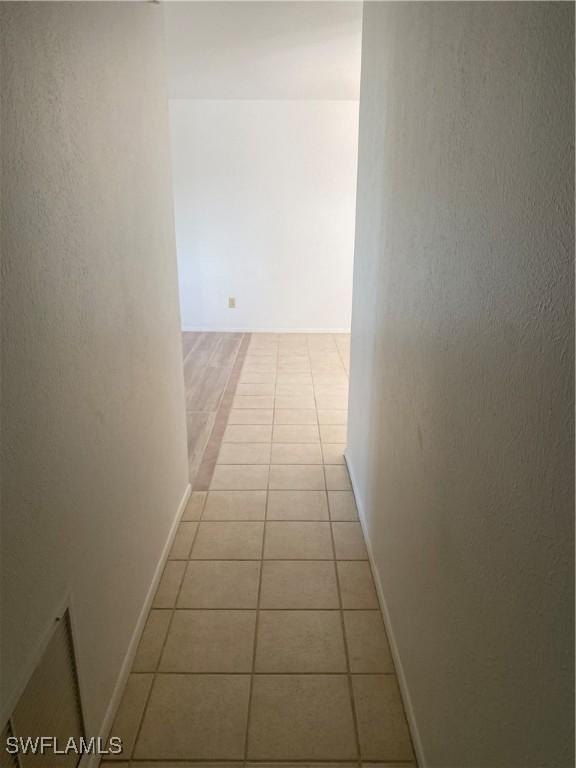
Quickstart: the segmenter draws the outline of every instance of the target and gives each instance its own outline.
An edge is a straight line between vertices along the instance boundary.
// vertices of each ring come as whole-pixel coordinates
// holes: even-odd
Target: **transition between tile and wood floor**
[[[104,766],[134,765],[140,768],[171,768],[202,765],[293,764],[415,766],[415,758],[343,454],[346,440],[349,336],[336,334],[197,334],[184,338],[189,430],[191,424],[201,424],[190,443],[193,492],[179,527],[139,647],[112,732],[123,739],[125,753]]]

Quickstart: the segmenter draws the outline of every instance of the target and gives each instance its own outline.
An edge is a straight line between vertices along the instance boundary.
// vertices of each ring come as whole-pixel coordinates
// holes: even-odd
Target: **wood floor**
[[[188,444],[190,478],[192,482],[197,473],[214,424],[222,399],[241,345],[246,333],[194,332],[183,332],[182,339]]]

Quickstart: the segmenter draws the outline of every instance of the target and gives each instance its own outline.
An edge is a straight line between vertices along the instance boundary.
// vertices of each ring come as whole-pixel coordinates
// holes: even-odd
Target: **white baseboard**
[[[224,327],[190,326],[185,326],[181,328],[181,332],[209,332],[232,333],[269,333],[292,334],[350,334],[350,328],[305,328],[301,329],[287,328],[254,328],[252,327],[246,328]]]
[[[374,558],[370,540],[367,529],[366,516],[355,479],[355,475],[346,451],[344,455],[355,499],[359,517],[367,547],[369,559],[373,574],[379,602],[383,617],[400,689],[406,714],[409,724],[414,748],[419,768],[423,768],[427,765],[408,687],[393,630],[381,580]]]
[[[151,583],[145,598],[114,689],[111,699],[100,727],[97,731],[97,735],[102,737],[104,742],[107,738],[114,721],[122,696],[151,606],[182,515],[191,493],[191,486],[189,482],[178,506],[168,537],[164,546]],[[87,754],[81,761],[79,768],[96,768],[101,758],[99,755]]]

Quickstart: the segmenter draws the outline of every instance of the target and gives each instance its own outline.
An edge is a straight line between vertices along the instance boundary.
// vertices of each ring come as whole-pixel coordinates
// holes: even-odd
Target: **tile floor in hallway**
[[[184,513],[149,616],[112,732],[123,739],[125,753],[108,765],[165,768],[191,764],[312,763],[416,765],[343,453],[346,437],[349,339],[346,335],[254,334],[245,338],[228,407],[219,450],[203,480],[206,490],[194,490]]]

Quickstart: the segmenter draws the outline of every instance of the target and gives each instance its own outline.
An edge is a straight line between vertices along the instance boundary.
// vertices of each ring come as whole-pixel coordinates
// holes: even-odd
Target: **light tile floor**
[[[252,334],[208,491],[194,492],[181,520],[137,653],[112,733],[123,738],[125,754],[108,764],[168,767],[224,763],[229,766],[274,763],[374,764],[415,766],[412,746],[343,454],[346,439],[349,339],[348,335]]]

